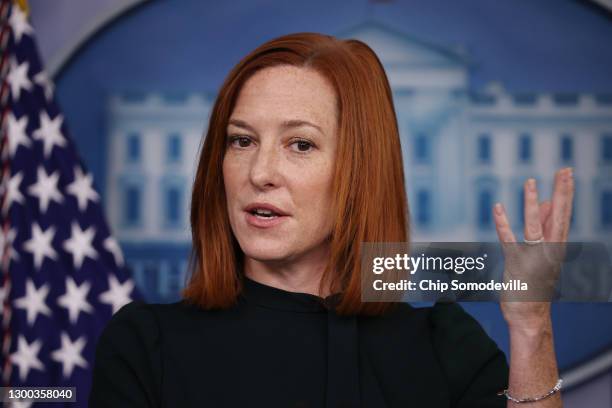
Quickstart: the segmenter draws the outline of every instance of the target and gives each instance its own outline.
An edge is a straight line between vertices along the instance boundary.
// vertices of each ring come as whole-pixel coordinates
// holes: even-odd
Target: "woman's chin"
[[[290,255],[290,251],[285,248],[281,247],[280,242],[276,245],[270,246],[269,245],[256,247],[243,248],[244,255],[248,257],[261,262],[280,261],[286,259]]]

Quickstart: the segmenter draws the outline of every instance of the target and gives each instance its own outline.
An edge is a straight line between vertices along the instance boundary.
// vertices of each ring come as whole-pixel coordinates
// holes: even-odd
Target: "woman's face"
[[[326,240],[332,229],[331,199],[332,174],[337,142],[337,126],[336,97],[333,87],[315,70],[290,66],[277,66],[258,71],[243,86],[239,94],[227,128],[227,146],[223,164],[223,174],[230,222],[233,231],[245,256],[260,261],[293,261],[309,256],[319,256],[327,250]]]

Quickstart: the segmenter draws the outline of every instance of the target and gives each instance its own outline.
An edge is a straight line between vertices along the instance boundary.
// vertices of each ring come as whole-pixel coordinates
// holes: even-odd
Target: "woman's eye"
[[[251,142],[250,138],[249,138],[245,136],[232,136],[229,141],[231,145],[238,147],[244,148],[249,146]]]
[[[313,146],[314,148],[313,144],[307,141],[303,140],[300,140],[293,142],[292,145],[295,145],[298,151],[301,152],[308,152]]]

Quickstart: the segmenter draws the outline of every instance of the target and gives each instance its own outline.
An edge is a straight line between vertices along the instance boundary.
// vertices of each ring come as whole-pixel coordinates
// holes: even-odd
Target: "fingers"
[[[532,241],[541,239],[543,236],[540,214],[540,208],[538,202],[538,193],[535,179],[531,178],[525,182],[524,187],[524,236],[526,240],[530,240]]]
[[[539,210],[540,216],[540,221],[542,225],[546,225],[547,222],[550,216],[552,207],[552,204],[550,200],[546,200],[542,202],[541,201]]]
[[[501,203],[496,203],[493,210],[496,229],[498,237],[501,243],[511,243],[516,242],[516,240],[509,223],[505,209]]]
[[[551,242],[566,242],[568,234],[572,207],[574,188],[572,169],[568,167],[558,171],[555,176],[554,189],[552,199],[552,203],[550,232],[550,238]]]

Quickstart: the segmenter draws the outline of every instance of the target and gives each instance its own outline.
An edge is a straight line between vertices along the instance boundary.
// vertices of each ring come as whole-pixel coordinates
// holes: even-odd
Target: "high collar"
[[[253,303],[267,308],[293,312],[310,313],[322,313],[334,308],[340,298],[340,293],[335,293],[324,298],[313,294],[300,292],[294,292],[288,291],[261,283],[241,274],[243,285],[243,290],[242,295],[249,303]]]

